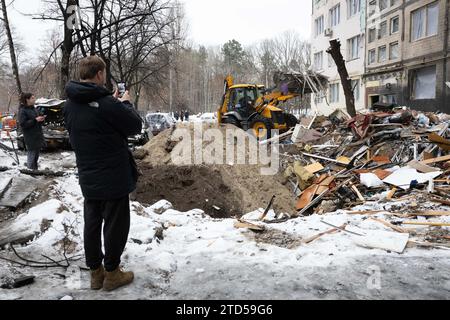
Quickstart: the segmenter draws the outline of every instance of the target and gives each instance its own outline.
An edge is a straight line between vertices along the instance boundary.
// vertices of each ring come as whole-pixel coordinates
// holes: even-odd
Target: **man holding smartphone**
[[[66,87],[67,101],[64,110],[66,125],[70,135],[70,141],[76,155],[80,184],[84,198],[84,243],[87,266],[91,269],[91,289],[110,291],[132,282],[134,278],[133,272],[125,272],[120,269],[121,256],[127,242],[130,224],[129,194],[135,190],[138,175],[136,165],[127,143],[127,137],[141,132],[142,120],[130,102],[130,97],[127,90],[120,99],[118,89],[113,96],[105,87],[106,81],[106,65],[102,59],[96,56],[91,56],[81,60],[79,64],[80,82],[70,81]],[[103,253],[101,240],[102,224],[103,230],[105,254]]]

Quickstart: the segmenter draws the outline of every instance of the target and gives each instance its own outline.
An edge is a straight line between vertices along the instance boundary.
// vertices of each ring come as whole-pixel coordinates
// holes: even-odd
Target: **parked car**
[[[166,113],[151,113],[147,114],[146,119],[148,127],[148,131],[154,136],[158,135],[158,134],[167,129],[168,129],[172,128],[176,126],[176,122],[175,120],[170,114]]]
[[[143,120],[142,129],[141,133],[133,136],[128,137],[128,143],[131,147],[144,145],[149,141],[152,134],[149,130],[149,128],[146,120],[144,118]]]
[[[35,106],[40,115],[45,115],[46,119],[43,125],[43,133],[46,144],[44,150],[52,150],[59,149],[70,150],[71,148],[68,131],[66,129],[64,123],[64,116],[63,111],[65,100],[53,99],[44,99],[42,98],[37,100]],[[25,145],[24,138],[19,125],[18,131],[17,142],[19,150],[25,150],[26,146]]]
[[[210,123],[216,123],[217,121],[217,117],[215,113],[203,113],[199,118],[201,122]]]

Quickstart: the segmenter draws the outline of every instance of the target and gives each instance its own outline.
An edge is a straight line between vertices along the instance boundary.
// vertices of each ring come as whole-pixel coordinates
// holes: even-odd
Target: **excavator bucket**
[[[317,73],[310,71],[303,73],[284,73],[278,72],[274,74],[274,82],[278,90],[285,95],[294,94],[300,94],[300,95],[312,93],[316,93],[323,90],[327,84],[327,77]]]

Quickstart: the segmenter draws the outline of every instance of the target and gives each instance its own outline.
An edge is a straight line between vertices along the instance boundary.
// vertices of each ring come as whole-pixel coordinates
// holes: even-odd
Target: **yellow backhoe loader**
[[[271,138],[271,130],[276,129],[281,133],[286,131],[295,126],[298,122],[296,117],[281,108],[281,104],[287,101],[307,93],[315,92],[315,90],[326,82],[326,78],[317,74],[288,74],[276,73],[274,77],[275,87],[267,91],[264,85],[244,84],[233,84],[233,78],[231,75],[226,78],[224,84],[224,92],[221,105],[218,111],[218,120],[219,124],[232,124],[244,130],[252,130],[254,135],[260,139]]]

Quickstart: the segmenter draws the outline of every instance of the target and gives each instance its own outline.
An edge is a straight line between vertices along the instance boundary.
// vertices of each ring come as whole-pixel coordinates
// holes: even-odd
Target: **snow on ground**
[[[450,251],[439,249],[408,248],[401,254],[379,249],[369,249],[358,246],[351,234],[340,232],[326,235],[306,245],[299,241],[330,229],[321,219],[337,226],[347,223],[365,230],[393,231],[363,215],[353,215],[340,211],[322,216],[301,217],[281,223],[269,224],[253,221],[257,224],[264,224],[268,231],[262,234],[234,227],[235,219],[212,219],[201,211],[178,212],[165,200],[148,207],[131,201],[131,225],[128,243],[122,261],[124,267],[134,271],[136,276],[133,284],[110,293],[89,291],[89,273],[79,268],[84,266],[84,259],[73,262],[69,269],[51,268],[45,269],[25,268],[0,260],[0,282],[23,275],[36,275],[35,284],[16,289],[0,289],[0,299],[232,299],[361,299],[450,298]],[[83,256],[83,199],[73,168],[66,176],[57,179],[48,191],[48,200],[25,211],[7,226],[7,230],[14,232],[29,232],[37,234],[27,245],[16,248],[21,256],[44,262],[43,254],[55,260],[63,259],[64,246],[68,257]],[[44,154],[45,165],[54,170],[63,170],[64,161],[73,161],[73,153],[58,155]],[[354,210],[388,210],[390,205],[374,201]],[[261,210],[244,216],[250,222],[260,216]],[[17,259],[10,250],[2,250],[0,256]],[[372,216],[387,219],[383,212]],[[268,219],[275,218],[275,212],[269,212]],[[450,222],[450,217],[439,220]]]

